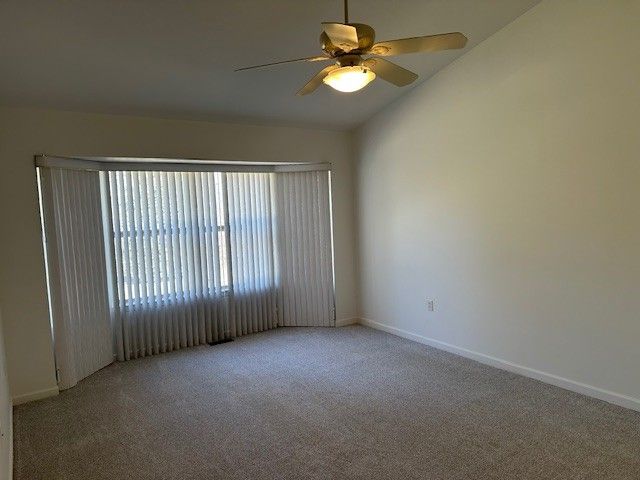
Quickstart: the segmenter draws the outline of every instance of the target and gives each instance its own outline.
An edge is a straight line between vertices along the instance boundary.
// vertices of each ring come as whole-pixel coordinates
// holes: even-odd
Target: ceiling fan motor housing
[[[357,53],[367,51],[374,45],[375,39],[375,30],[370,26],[365,24],[355,23],[350,23],[346,24],[356,28],[358,39],[358,49],[352,51],[347,53]],[[337,57],[346,54],[340,47],[333,44],[326,33],[323,31],[320,36],[320,43],[322,50],[332,57]]]
[[[351,66],[357,66],[362,64],[362,59],[360,55],[354,54],[348,53],[350,54],[343,55],[337,58],[337,63],[340,67]]]

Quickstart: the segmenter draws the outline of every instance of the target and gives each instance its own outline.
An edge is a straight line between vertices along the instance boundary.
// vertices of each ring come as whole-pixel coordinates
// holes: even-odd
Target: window
[[[195,164],[180,166],[181,171],[167,171],[163,161],[153,166],[155,170],[129,170],[135,163],[40,157],[42,210],[49,279],[51,314],[64,384],[68,386],[111,360],[114,346],[119,360],[126,360],[283,326],[328,326],[334,323],[330,201],[330,178],[326,169],[309,170],[295,166],[290,172],[275,166],[244,168],[239,171],[195,171]],[[140,169],[153,167],[147,162],[140,162]]]
[[[196,299],[219,295],[229,290],[231,284],[229,261],[229,231],[226,208],[224,174],[219,172],[118,172],[109,172],[109,185],[112,207],[113,236],[118,278],[118,295],[125,304],[164,301]]]

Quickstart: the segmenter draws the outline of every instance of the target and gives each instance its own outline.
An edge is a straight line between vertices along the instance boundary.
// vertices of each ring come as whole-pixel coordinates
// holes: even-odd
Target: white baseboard
[[[515,373],[582,394],[620,406],[634,410],[640,411],[640,399],[617,393],[545,372],[537,370],[488,355],[463,348],[404,330],[367,319],[360,318],[359,323],[363,325],[442,350],[483,363],[490,366]]]
[[[16,396],[12,397],[12,402],[14,406],[32,401],[38,400],[46,398],[53,396],[58,395],[59,391],[58,386],[50,388]]]
[[[8,472],[6,478],[12,480],[13,478],[13,460],[14,456],[13,441],[13,411],[10,407],[9,418],[10,424],[8,428],[9,455],[9,461],[7,467]]]
[[[354,317],[355,318],[349,318],[337,319],[335,323],[335,327],[340,327],[357,324],[359,323],[359,319]]]

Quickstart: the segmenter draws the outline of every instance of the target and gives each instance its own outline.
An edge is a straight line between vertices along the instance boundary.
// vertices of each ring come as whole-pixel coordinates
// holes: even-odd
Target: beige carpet
[[[58,479],[463,479],[640,479],[640,414],[480,364],[365,327],[355,326],[335,329],[280,329],[247,337],[215,347],[201,347],[110,366],[56,397],[15,408],[15,480]]]

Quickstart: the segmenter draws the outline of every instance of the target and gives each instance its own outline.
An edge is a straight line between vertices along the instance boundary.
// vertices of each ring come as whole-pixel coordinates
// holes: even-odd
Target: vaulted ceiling
[[[321,21],[342,21],[342,0],[64,0],[2,0],[0,6],[0,104],[96,112],[217,120],[270,122],[346,129],[356,126],[532,7],[539,0],[350,0],[350,21],[373,25],[378,40],[460,31],[470,39],[465,49],[431,54],[413,54],[389,59],[421,75],[412,86],[400,88],[378,80],[356,94],[341,94],[323,86],[311,96],[299,97],[294,93],[323,66],[312,63],[235,73],[234,69],[243,66],[319,54],[318,39]]]

